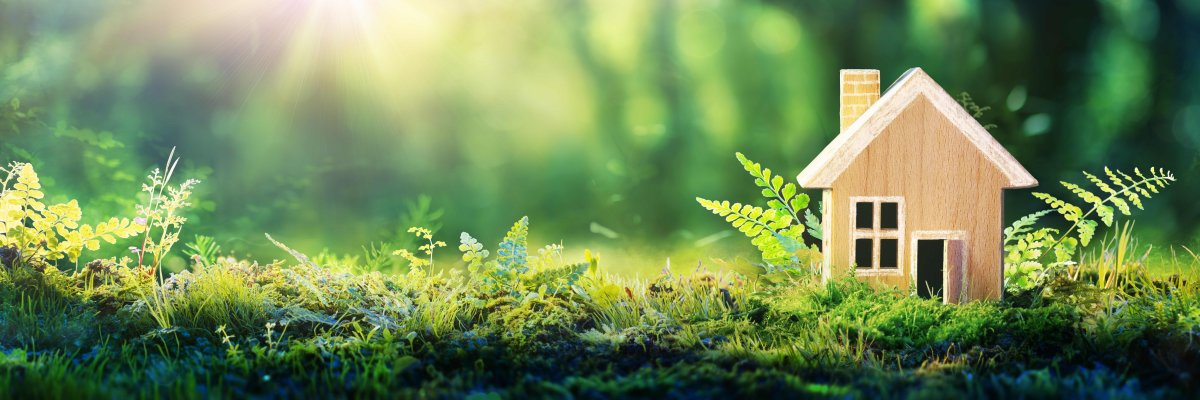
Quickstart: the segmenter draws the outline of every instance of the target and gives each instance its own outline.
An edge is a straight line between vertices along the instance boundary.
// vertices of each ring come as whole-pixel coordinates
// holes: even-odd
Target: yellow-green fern
[[[1096,187],[1097,192],[1076,184],[1065,182],[1059,183],[1083,202],[1078,205],[1046,193],[1038,192],[1032,194],[1047,204],[1051,209],[1027,215],[1005,230],[1005,274],[1006,286],[1011,292],[1032,289],[1045,282],[1064,266],[1071,265],[1077,248],[1086,246],[1092,241],[1100,224],[1112,226],[1118,213],[1127,216],[1131,215],[1131,204],[1138,209],[1143,209],[1142,200],[1150,198],[1176,179],[1172,173],[1160,168],[1150,168],[1148,175],[1135,168],[1133,175],[1105,167],[1105,179],[1093,174],[1084,172],[1085,177]],[[1063,232],[1050,228],[1032,229],[1038,219],[1051,212],[1057,212],[1071,225]],[[1052,262],[1046,259],[1050,254],[1054,257]]]
[[[119,239],[132,237],[144,231],[145,226],[127,219],[111,218],[94,226],[80,223],[82,212],[76,200],[71,200],[66,203],[47,205],[40,200],[44,197],[39,179],[32,165],[25,163],[12,163],[6,168],[0,168],[6,175],[0,183],[0,246],[15,247],[22,256],[22,260],[59,260],[65,258],[75,263],[84,250],[98,251],[101,241],[113,244]]]
[[[1106,182],[1093,174],[1083,173],[1100,191],[1100,195],[1078,185],[1067,182],[1059,182],[1084,202],[1084,207],[1089,207],[1087,211],[1078,206],[1045,193],[1034,193],[1034,196],[1042,200],[1062,215],[1066,221],[1074,224],[1063,233],[1065,237],[1076,231],[1081,245],[1086,246],[1094,236],[1098,222],[1108,226],[1112,226],[1117,211],[1127,216],[1131,215],[1130,202],[1139,209],[1143,208],[1141,198],[1149,198],[1175,180],[1173,174],[1161,168],[1150,168],[1150,175],[1144,175],[1138,168],[1133,169],[1136,178],[1118,170],[1114,171],[1106,167],[1105,172],[1110,182]],[[1096,219],[1088,219],[1094,215]]]
[[[740,152],[735,154],[737,159],[743,167],[754,179],[755,185],[761,188],[761,195],[767,199],[767,209],[739,203],[719,202],[700,198],[696,199],[702,206],[715,214],[723,217],[741,232],[752,239],[751,241],[762,254],[763,261],[771,266],[790,265],[798,263],[799,259],[796,253],[804,247],[804,233],[818,240],[822,237],[819,218],[807,209],[810,202],[809,196],[800,192],[796,184],[786,181],[781,175],[774,175],[770,169],[750,160]]]
[[[793,225],[793,217],[785,213],[781,213],[774,209],[764,209],[759,207],[726,201],[718,202],[697,197],[698,202],[705,208],[717,215],[722,217],[734,227],[751,239],[751,243],[759,249],[765,262],[778,265],[786,264],[793,261],[794,253],[801,245],[796,238],[803,230],[802,225]]]

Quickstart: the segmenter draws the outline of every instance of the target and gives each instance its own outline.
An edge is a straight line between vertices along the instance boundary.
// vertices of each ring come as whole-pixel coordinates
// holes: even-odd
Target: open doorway
[[[920,298],[944,297],[945,254],[946,240],[942,239],[918,239],[916,253],[917,254],[916,273],[917,293]]]
[[[941,298],[946,303],[959,303],[963,293],[966,273],[966,249],[963,231],[919,231],[913,233],[912,255],[910,267],[917,296],[924,298]]]

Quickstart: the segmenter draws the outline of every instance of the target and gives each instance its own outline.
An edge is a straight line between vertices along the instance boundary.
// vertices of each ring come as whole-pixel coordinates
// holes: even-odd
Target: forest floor
[[[1181,274],[1147,273],[1147,265],[1131,264],[1109,275],[1085,265],[1078,276],[1059,278],[1041,291],[959,306],[869,287],[846,276],[824,285],[809,275],[781,273],[751,277],[703,271],[639,279],[607,274],[597,259],[559,267],[539,264],[551,256],[522,258],[523,272],[481,272],[478,264],[468,272],[386,274],[362,271],[350,262],[307,257],[289,249],[297,260],[262,264],[225,257],[196,256],[191,270],[164,277],[152,269],[98,260],[69,273],[47,265],[6,263],[0,271],[0,398],[278,397],[491,398],[604,398],[991,397],[1145,398],[1194,396],[1200,371],[1200,286]],[[1176,266],[1151,269],[1197,271],[1200,260],[1184,255]]]

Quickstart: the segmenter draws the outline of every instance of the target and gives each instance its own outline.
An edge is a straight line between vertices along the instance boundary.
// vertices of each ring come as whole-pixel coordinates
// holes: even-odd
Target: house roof
[[[837,136],[797,177],[800,185],[806,188],[829,188],[832,184],[871,143],[913,101],[922,95],[980,150],[987,160],[994,164],[1007,180],[1005,188],[1027,188],[1037,186],[1037,180],[1001,145],[950,95],[920,68],[911,68],[898,78],[876,102],[852,124]]]

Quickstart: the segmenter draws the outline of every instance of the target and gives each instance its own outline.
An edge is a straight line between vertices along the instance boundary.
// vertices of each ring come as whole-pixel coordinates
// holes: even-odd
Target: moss
[[[961,306],[949,307],[949,312],[944,320],[932,329],[929,336],[932,342],[944,342],[955,343],[965,347],[985,345],[990,345],[995,340],[995,336],[1005,325],[1003,316],[998,306],[993,303],[980,302]]]
[[[1194,289],[1175,283],[1121,301],[1121,307],[1098,308],[1067,298],[1050,297],[1035,306],[982,302],[955,307],[874,288],[851,279],[761,287],[724,276],[701,274],[641,280],[590,274],[570,290],[514,294],[488,292],[462,275],[354,273],[311,265],[257,264],[228,258],[172,276],[159,286],[145,270],[104,263],[90,265],[76,273],[27,267],[0,273],[0,360],[0,395],[27,397],[62,394],[99,397],[178,396],[466,397],[662,397],[667,398],[781,396],[801,397],[1056,396],[1068,393],[1169,395],[1191,383],[1200,354],[1191,344],[1197,326],[1188,319],[1198,300]],[[170,310],[172,328],[161,327],[151,316],[146,289],[157,289]],[[52,381],[76,385],[75,392],[30,389]],[[151,389],[143,384],[148,378],[170,383]],[[1129,370],[1110,370],[1096,365],[1136,365]]]
[[[518,347],[526,345],[533,341],[551,340],[563,336],[571,336],[586,318],[579,306],[555,297],[539,297],[527,300],[505,297],[495,300],[489,304],[488,321],[504,340]]]

